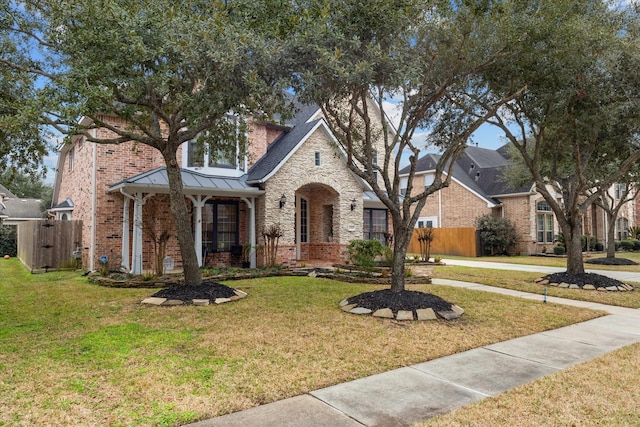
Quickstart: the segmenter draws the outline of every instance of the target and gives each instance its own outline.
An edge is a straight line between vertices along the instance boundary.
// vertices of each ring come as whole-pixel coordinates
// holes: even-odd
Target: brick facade
[[[362,211],[362,185],[347,168],[325,128],[320,126],[263,185],[266,194],[255,198],[256,212],[256,238],[258,246],[263,244],[261,230],[265,225],[280,223],[285,234],[280,240],[279,261],[284,262],[293,258],[337,260],[344,255],[346,245],[351,239],[362,239],[363,218]],[[131,142],[115,145],[89,143],[79,137],[71,148],[63,150],[64,166],[59,172],[56,205],[68,198],[74,202],[72,217],[83,221],[83,239],[86,248],[83,252],[83,266],[98,268],[100,256],[105,255],[109,257],[111,268],[121,264],[124,204],[129,203],[129,247],[132,248],[134,229],[133,201],[118,192],[108,192],[110,187],[123,180],[164,165],[164,160],[158,151],[148,146]],[[142,252],[144,272],[154,269],[154,245],[149,233],[144,231],[153,227],[156,232],[167,231],[171,236],[167,245],[167,256],[173,257],[175,269],[181,269],[181,257],[170,211],[168,194],[144,194]],[[284,131],[280,127],[255,123],[250,125],[248,135],[250,141],[249,166],[265,154],[268,146]],[[239,217],[239,244],[245,246],[249,243],[249,208],[242,198],[225,198],[237,202]],[[300,236],[296,236],[296,218],[300,217],[301,197],[308,203],[308,229],[307,242],[296,244]],[[204,258],[209,265],[240,265],[243,257],[227,252],[217,252]],[[108,130],[96,130],[99,138],[112,136]],[[284,193],[288,200],[283,208],[279,208],[279,200]],[[195,209],[191,200],[186,198],[187,206],[191,213]],[[124,122],[111,118],[111,124],[125,126]],[[351,210],[352,200],[357,200],[357,209]],[[177,155],[180,162],[184,150],[179,149]],[[316,166],[316,152],[320,157],[320,165]],[[73,157],[73,169],[68,165]],[[259,252],[257,262],[263,261]]]

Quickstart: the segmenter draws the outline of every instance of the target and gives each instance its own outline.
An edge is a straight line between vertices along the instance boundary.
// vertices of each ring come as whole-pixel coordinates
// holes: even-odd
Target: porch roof
[[[201,173],[186,169],[181,169],[181,173],[183,184],[183,190],[186,195],[217,195],[241,197],[244,196],[256,196],[264,194],[264,190],[252,186],[246,183],[247,178],[246,174],[240,177],[226,177],[206,175]],[[169,183],[167,173],[165,167],[160,167],[134,176],[123,180],[114,184],[109,187],[110,192],[118,191],[122,189],[126,191],[138,192],[139,191],[151,193],[169,193]]]

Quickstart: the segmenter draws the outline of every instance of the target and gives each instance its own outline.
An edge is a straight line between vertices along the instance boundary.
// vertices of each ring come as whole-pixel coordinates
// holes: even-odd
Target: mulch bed
[[[582,288],[585,284],[590,284],[596,288],[607,288],[607,287],[624,285],[624,283],[618,280],[601,275],[592,273],[585,273],[572,275],[565,272],[555,273],[542,277],[552,283],[561,283],[576,284]]]
[[[599,258],[591,259],[584,262],[590,264],[605,265],[638,265],[638,263],[632,260],[625,258],[615,258],[606,257],[604,258]]]
[[[363,293],[346,299],[349,304],[357,304],[357,306],[369,309],[373,311],[385,308],[389,308],[395,313],[401,310],[410,311],[431,308],[435,311],[451,311],[452,304],[437,296],[427,293],[415,291],[411,291],[393,292],[388,289]]]
[[[186,304],[191,304],[194,299],[208,299],[213,302],[218,298],[230,298],[236,295],[234,289],[222,284],[214,282],[204,282],[200,285],[195,286],[177,285],[161,290],[152,295],[152,297],[156,297],[182,301]]]

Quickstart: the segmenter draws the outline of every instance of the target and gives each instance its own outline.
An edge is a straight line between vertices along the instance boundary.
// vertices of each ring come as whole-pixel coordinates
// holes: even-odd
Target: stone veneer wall
[[[363,217],[362,212],[362,189],[360,184],[348,170],[341,155],[337,153],[327,134],[320,128],[310,136],[281,168],[265,184],[265,196],[260,198],[258,211],[260,220],[257,226],[258,233],[266,225],[277,223],[281,224],[284,234],[280,241],[279,257],[284,261],[289,259],[289,248],[295,247],[295,211],[294,202],[296,194],[308,197],[310,213],[310,243],[316,244],[324,242],[322,213],[324,205],[333,204],[333,242],[345,246],[350,240],[362,238]],[[326,253],[340,253],[340,249],[327,249],[314,249],[300,255],[312,258],[317,254]],[[288,201],[283,208],[279,209],[279,201],[283,193]],[[321,160],[320,166],[315,165],[315,152],[320,152]],[[358,201],[359,207],[352,211],[350,207],[353,199]]]

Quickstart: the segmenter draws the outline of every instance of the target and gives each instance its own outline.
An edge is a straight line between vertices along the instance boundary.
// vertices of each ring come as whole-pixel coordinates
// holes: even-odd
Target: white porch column
[[[194,237],[195,245],[195,249],[199,266],[202,267],[203,265],[202,240],[202,209],[207,201],[212,197],[210,196],[204,197],[200,195],[195,196],[187,195],[194,205],[196,218],[195,223]]]
[[[134,211],[133,216],[134,216],[132,260],[131,274],[142,274],[142,270],[143,260],[142,256],[143,236],[142,232],[143,230],[143,206],[148,198],[154,195],[153,193],[148,194],[145,196],[140,192],[134,194]]]
[[[242,200],[247,204],[249,211],[249,243],[251,246],[251,250],[249,256],[250,268],[256,268],[256,238],[255,215],[256,217],[255,208],[255,197],[251,197],[250,199],[243,197]]]
[[[130,270],[131,265],[130,260],[130,237],[129,232],[130,224],[129,220],[130,216],[130,200],[134,198],[130,195],[124,192],[122,188],[119,190],[124,197],[123,206],[123,216],[122,233],[121,264],[125,269]]]

